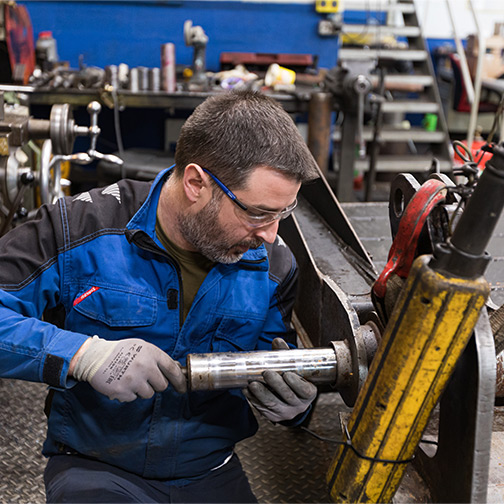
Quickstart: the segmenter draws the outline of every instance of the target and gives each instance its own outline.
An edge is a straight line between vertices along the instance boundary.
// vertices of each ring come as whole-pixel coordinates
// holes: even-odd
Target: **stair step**
[[[434,81],[433,77],[429,75],[392,74],[385,75],[385,89],[393,91],[420,92],[418,93],[425,91],[425,88],[433,85]],[[374,88],[377,89],[379,85],[379,79],[378,75],[371,75],[369,78]]]
[[[424,50],[396,49],[382,49],[360,48],[353,48],[341,47],[338,52],[338,59],[343,60],[368,60],[382,58],[404,61],[425,61],[427,58],[427,52]]]
[[[419,75],[389,74],[385,76],[385,84],[388,85],[415,84],[426,86],[431,86],[434,81],[433,77],[430,75]],[[378,76],[371,76],[371,80],[374,85],[375,78],[378,83]]]
[[[380,0],[374,2],[367,0],[345,0],[345,6],[344,6],[346,10],[360,10],[384,12],[398,11],[406,14],[410,14],[415,12],[415,8],[414,4],[410,3],[389,3],[384,5],[384,1]]]
[[[394,101],[388,101],[383,103],[381,108],[382,112],[387,113],[394,113],[398,112],[411,113],[438,113],[440,109],[439,103],[433,102],[427,102],[419,100],[396,100]]]
[[[385,172],[426,172],[430,169],[433,157],[434,156],[397,155],[393,156],[389,155],[385,155],[377,157],[376,167],[376,171]],[[354,168],[362,172],[368,171],[369,167],[369,157],[365,157],[364,159],[356,159],[354,162]],[[450,171],[452,167],[452,164],[450,160],[439,160],[439,166],[441,171],[446,172]],[[335,162],[335,168],[338,168],[338,164]]]
[[[420,27],[416,26],[395,26],[383,25],[361,24],[344,24],[342,28],[343,33],[353,35],[373,35],[388,36],[417,37],[421,35]]]
[[[384,125],[378,135],[378,140],[384,142],[404,142],[411,141],[421,143],[440,143],[446,141],[446,133],[442,131],[427,131],[420,127],[413,127],[409,129],[398,128],[388,125]],[[363,128],[363,137],[365,141],[371,141],[373,137],[373,129],[370,125]],[[332,136],[333,141],[337,142],[341,141],[341,128],[335,130]]]

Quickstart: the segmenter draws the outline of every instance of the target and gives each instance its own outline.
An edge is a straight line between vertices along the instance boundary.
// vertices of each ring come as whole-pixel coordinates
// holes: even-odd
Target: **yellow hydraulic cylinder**
[[[392,311],[381,342],[345,430],[346,442],[339,447],[327,475],[331,498],[336,502],[387,502],[392,499],[404,473],[407,464],[413,456],[429,417],[470,337],[480,312],[489,294],[489,285],[482,276],[490,258],[485,250],[504,206],[504,144],[493,148],[493,157],[487,164],[450,240],[436,248],[433,256],[419,256],[413,264],[404,286]]]
[[[489,293],[489,285],[483,277],[472,280],[446,276],[429,267],[430,256],[421,256],[414,262],[411,272],[389,320],[381,343],[347,426],[348,443],[338,449],[327,476],[333,502],[388,502],[393,497],[406,468],[406,464],[412,457],[433,409],[471,335],[480,311]]]

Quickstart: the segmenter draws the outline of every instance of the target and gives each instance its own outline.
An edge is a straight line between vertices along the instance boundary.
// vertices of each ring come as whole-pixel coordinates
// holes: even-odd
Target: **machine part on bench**
[[[246,387],[252,381],[263,381],[262,374],[265,370],[272,370],[280,372],[290,371],[295,372],[310,382],[317,384],[329,384],[339,391],[352,391],[359,386],[358,377],[354,372],[355,366],[354,361],[356,353],[351,348],[346,341],[332,341],[330,347],[267,351],[236,352],[193,354],[187,355],[187,366],[183,369],[187,377],[188,386],[191,391],[204,390],[210,390]],[[361,334],[365,334],[366,343],[362,342],[360,346],[370,351],[365,356],[367,361],[371,362],[377,347],[380,336],[378,328],[374,323],[362,327]]]

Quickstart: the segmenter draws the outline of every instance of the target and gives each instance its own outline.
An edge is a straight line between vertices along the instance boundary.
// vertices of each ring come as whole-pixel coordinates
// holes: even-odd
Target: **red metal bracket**
[[[414,259],[419,237],[426,220],[433,208],[439,203],[445,200],[446,192],[446,185],[441,181],[434,179],[428,179],[419,189],[411,199],[406,208],[401,218],[397,234],[393,242],[389,252],[387,264],[374,284],[372,289],[374,295],[381,299],[385,298],[387,287],[387,282],[391,274],[394,273],[403,279],[407,277]]]

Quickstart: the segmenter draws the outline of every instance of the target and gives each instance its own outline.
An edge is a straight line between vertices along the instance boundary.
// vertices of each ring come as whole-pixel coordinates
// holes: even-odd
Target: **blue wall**
[[[81,54],[86,65],[103,67],[113,64],[125,63],[131,66],[143,66],[154,67],[160,65],[160,47],[163,43],[172,42],[176,45],[176,64],[191,65],[193,49],[184,45],[182,24],[190,18],[194,25],[201,25],[209,38],[207,49],[207,69],[215,71],[219,69],[219,56],[221,52],[230,51],[311,54],[319,56],[320,67],[332,68],[337,62],[338,39],[321,37],[317,33],[317,25],[322,16],[315,12],[314,3],[298,4],[286,1],[281,3],[200,0],[130,1],[62,1],[24,0],[32,21],[35,40],[40,31],[51,30],[57,41],[60,60],[69,62],[71,67],[76,68]],[[383,13],[345,11],[345,22],[364,23],[375,17],[383,22]],[[436,47],[450,41],[446,39],[427,40],[430,51]]]
[[[219,53],[227,51],[318,54],[320,66],[331,67],[335,65],[338,43],[336,38],[322,38],[317,33],[317,24],[322,15],[316,13],[314,4],[270,3],[251,3],[236,1],[224,2],[212,1],[144,2],[102,2],[42,1],[28,0],[23,2],[30,14],[36,39],[40,31],[51,30],[57,42],[60,60],[69,62],[72,67],[77,67],[79,55],[82,54],[86,65],[104,67],[111,64],[125,63],[131,66],[145,66],[152,67],[160,65],[160,45],[172,41],[176,46],[176,59],[178,64],[191,65],[193,49],[184,45],[183,37],[183,23],[190,18],[194,25],[201,25],[209,38],[207,49],[207,69],[219,70]]]

